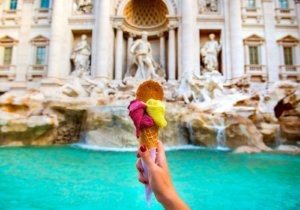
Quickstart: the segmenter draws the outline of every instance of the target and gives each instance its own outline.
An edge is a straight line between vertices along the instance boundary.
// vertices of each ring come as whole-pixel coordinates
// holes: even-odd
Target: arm
[[[136,46],[139,44],[139,40],[138,40],[134,42],[131,47],[130,50],[131,53],[134,54]]]
[[[139,181],[145,184],[149,184],[155,195],[158,201],[163,205],[166,210],[188,210],[190,209],[185,203],[178,195],[172,182],[168,166],[164,149],[163,144],[159,141],[157,149],[157,156],[155,162],[152,159],[149,152],[145,146],[141,146],[137,154],[138,157],[140,157],[137,162],[136,166],[139,171],[138,177]],[[149,181],[143,175],[143,167],[142,169],[141,159],[143,159],[148,169],[148,173]]]

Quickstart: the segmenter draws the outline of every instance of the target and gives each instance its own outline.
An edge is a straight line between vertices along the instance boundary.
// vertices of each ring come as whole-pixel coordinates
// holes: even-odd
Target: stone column
[[[295,0],[295,6],[297,19],[298,27],[298,34],[300,38],[300,0]]]
[[[65,17],[64,15],[66,10],[65,5],[66,1],[55,0],[53,3],[53,8],[51,26],[51,34],[50,38],[49,55],[49,59],[48,78],[52,78],[57,79],[62,78],[67,75],[63,75],[63,71],[67,71],[62,64],[62,56],[63,58],[66,50],[64,46],[66,42],[65,40],[66,32],[65,34],[65,29],[67,24],[65,20],[64,22]]]
[[[131,52],[130,51],[131,47],[133,43],[133,37],[134,35],[130,33],[127,41],[127,68],[130,68],[130,66],[133,62],[133,56]]]
[[[161,67],[165,69],[166,65],[165,64],[165,39],[164,34],[163,32],[159,34],[160,42],[160,65],[163,66]]]
[[[18,46],[17,51],[16,68],[17,66],[16,73],[16,81],[22,82],[26,81],[26,74],[29,67],[32,64],[31,57],[29,54],[33,53],[28,50],[31,49],[30,37],[33,8],[33,1],[29,0],[24,0],[22,5],[21,16],[22,16],[20,24],[20,37]]]
[[[97,78],[101,78],[112,79],[112,75],[111,60],[113,50],[110,41],[112,38],[112,29],[110,17],[111,5],[112,1],[108,0],[100,0],[98,1],[94,1],[96,6],[95,19],[96,19],[95,26],[95,45],[96,57],[93,69],[93,75]]]
[[[196,8],[196,4],[197,2],[193,0],[184,0],[184,2],[182,2],[182,51],[182,67],[183,73],[187,73],[189,77],[191,77],[194,70],[194,61],[195,55],[194,51],[195,42],[194,44],[195,39],[194,35],[195,36],[194,30],[196,26],[196,17],[194,11],[193,13],[193,8]]]
[[[231,46],[230,50],[231,54],[231,66],[232,70],[230,79],[235,79],[242,78],[244,74],[244,58],[243,41],[242,30],[241,9],[241,1],[239,0],[230,0],[229,7],[229,19]]]
[[[123,34],[122,26],[119,26],[116,28],[117,32],[116,40],[115,57],[115,79],[118,80],[122,80],[123,68]]]
[[[175,43],[175,27],[172,25],[170,25],[169,28],[169,36],[168,53],[168,79],[171,80],[171,81],[176,79],[176,60]]]
[[[268,73],[268,82],[272,83],[279,80],[279,54],[278,47],[275,36],[276,33],[275,28],[275,11],[274,2],[271,0],[262,0],[263,13],[264,23],[265,39],[266,47],[267,63],[266,61]]]
[[[231,50],[230,27],[230,15],[229,6],[230,0],[225,0],[223,1],[224,15],[225,21],[224,30],[222,34],[223,39],[222,41],[223,47],[222,45],[223,64],[223,73],[227,83],[232,78],[231,63]]]

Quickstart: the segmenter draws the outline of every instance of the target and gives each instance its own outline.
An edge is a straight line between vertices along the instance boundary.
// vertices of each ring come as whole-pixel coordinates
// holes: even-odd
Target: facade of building
[[[201,49],[209,39],[209,35],[213,33],[220,44],[220,51],[217,58],[218,70],[228,83],[247,77],[252,82],[273,82],[286,79],[300,82],[300,0],[294,0],[1,0],[0,5],[0,91],[5,91],[9,89],[52,84],[61,84],[74,69],[74,63],[72,59],[72,53],[81,39],[82,35],[86,35],[91,48],[90,65],[90,76],[94,79],[122,80],[133,63],[133,57],[130,51],[130,47],[143,31],[148,32],[148,40],[151,45],[153,57],[165,71],[166,80],[179,80],[187,72],[201,74],[204,65],[201,56]]]

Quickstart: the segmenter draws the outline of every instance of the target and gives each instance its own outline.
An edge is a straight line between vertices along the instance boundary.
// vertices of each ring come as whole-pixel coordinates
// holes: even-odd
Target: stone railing
[[[278,24],[282,23],[282,20],[289,20],[291,24],[295,23],[296,16],[294,10],[295,9],[287,8],[276,8],[275,11],[276,14],[275,17]]]
[[[34,13],[33,19],[35,24],[39,24],[42,21],[47,21],[43,23],[48,23],[48,25],[51,21],[51,9],[37,8]]]
[[[49,66],[45,65],[31,65],[28,70],[27,73],[27,78],[30,82],[33,78],[34,77],[44,77],[47,71],[47,67]]]
[[[266,81],[267,77],[266,65],[265,67],[265,65],[261,65],[247,64],[249,65],[245,65],[245,74],[246,74],[248,79],[251,80],[252,77],[260,77],[262,81]]]
[[[294,77],[298,80],[296,81],[300,81],[300,65],[282,65],[280,66],[279,67],[279,72],[281,79],[285,80],[289,77]]]
[[[262,19],[262,15],[261,8],[259,7],[243,7],[241,8],[242,10],[242,20],[244,23],[247,22],[247,19],[255,19],[257,23],[260,23]]]
[[[0,65],[0,77],[7,77],[9,81],[10,80],[11,81],[15,79],[16,73],[16,66],[14,65]]]
[[[6,24],[7,21],[13,21],[17,24],[19,24],[19,22],[21,18],[21,10],[3,10],[2,19],[1,17],[2,24]]]

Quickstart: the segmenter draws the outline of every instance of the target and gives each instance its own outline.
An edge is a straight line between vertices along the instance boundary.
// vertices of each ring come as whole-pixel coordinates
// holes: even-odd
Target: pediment
[[[299,40],[296,38],[290,35],[288,35],[278,40],[277,41],[278,44],[283,45],[291,45],[293,46],[299,44]]]
[[[264,43],[265,39],[262,37],[258,35],[254,34],[251,35],[243,40],[245,45],[260,45]]]
[[[41,35],[37,35],[39,36],[34,37],[31,41],[32,44],[37,45],[48,45],[49,43],[49,39],[46,37]]]
[[[1,38],[0,39],[0,44],[1,46],[14,45],[18,43],[18,40],[15,39],[7,35]]]

